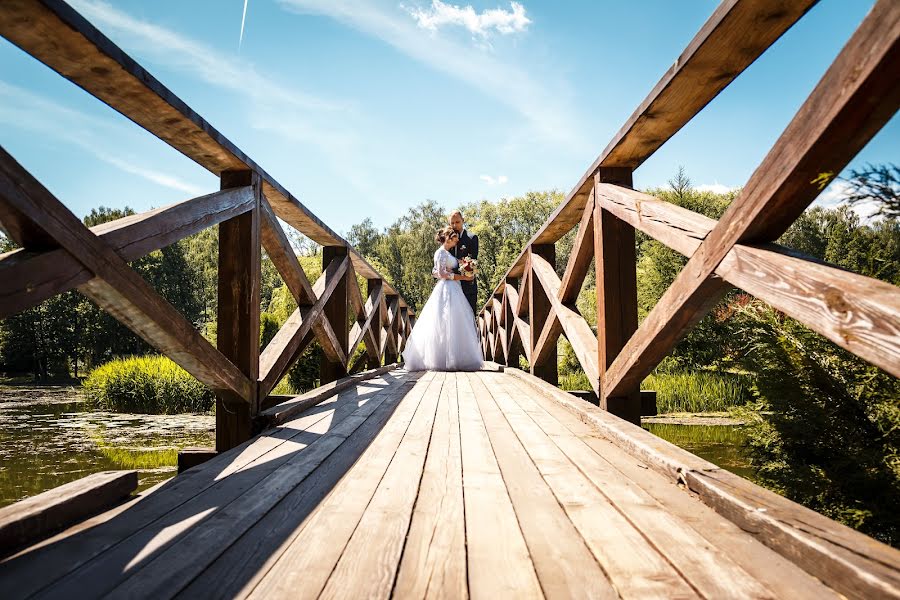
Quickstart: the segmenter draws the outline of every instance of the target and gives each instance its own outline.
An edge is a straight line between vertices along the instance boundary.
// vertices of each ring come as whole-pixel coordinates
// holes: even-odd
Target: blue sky
[[[343,233],[366,216],[385,227],[420,201],[432,199],[446,206],[555,188],[568,192],[713,11],[717,3],[704,0],[474,2],[470,5],[428,0],[250,0],[240,43],[243,0],[191,0],[121,1],[79,0],[70,3],[289,189],[333,229]],[[9,44],[0,40],[0,133],[3,145],[80,217],[99,204],[145,210],[212,191],[219,186],[212,175]],[[696,185],[734,187],[743,185],[870,8],[870,1],[824,0],[634,174],[637,188],[663,185],[681,164]],[[850,165],[900,160],[900,119],[896,116]]]

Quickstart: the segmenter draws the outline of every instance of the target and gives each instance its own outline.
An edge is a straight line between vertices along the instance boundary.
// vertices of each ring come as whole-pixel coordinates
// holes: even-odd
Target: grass
[[[660,414],[682,412],[693,413],[726,411],[732,407],[744,405],[751,399],[749,377],[746,375],[726,372],[692,371],[693,372],[654,373],[647,377],[641,386],[642,390],[653,390],[657,392],[657,409]],[[559,388],[567,391],[584,390],[592,390],[590,382],[583,372],[577,371],[559,376]]]
[[[652,374],[645,379],[641,387],[647,390],[655,390],[657,394],[657,409],[659,413],[687,412],[692,413],[725,411],[732,407],[744,405],[751,399],[749,377],[741,374],[703,371],[660,373]]]
[[[159,356],[144,356],[113,360],[93,370],[83,382],[86,400],[92,407],[111,411],[150,414],[171,414],[189,412],[205,412],[210,410],[215,402],[213,392],[168,358]]]

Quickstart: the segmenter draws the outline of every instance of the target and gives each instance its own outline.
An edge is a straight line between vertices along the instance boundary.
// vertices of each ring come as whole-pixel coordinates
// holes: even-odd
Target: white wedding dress
[[[435,252],[433,275],[439,278],[430,296],[419,313],[403,353],[404,367],[410,371],[434,370],[439,371],[474,371],[482,368],[483,356],[471,307],[464,295],[459,281],[440,278],[450,275],[458,265],[457,260],[442,246]]]

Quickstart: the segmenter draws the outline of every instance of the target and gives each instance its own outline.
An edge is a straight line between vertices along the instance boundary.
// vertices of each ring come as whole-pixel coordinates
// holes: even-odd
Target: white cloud
[[[584,142],[574,119],[574,111],[565,100],[565,90],[559,85],[550,85],[533,79],[528,70],[498,58],[467,43],[459,43],[422,29],[397,10],[396,5],[382,4],[373,1],[362,3],[351,0],[279,0],[280,4],[292,12],[326,16],[386,43],[422,64],[462,81],[520,114],[531,124],[537,140],[562,144],[570,148],[583,146]]]
[[[44,97],[10,84],[0,81],[0,124],[24,130],[54,139],[60,139],[123,171],[141,177],[158,185],[196,196],[207,193],[208,189],[163,172],[139,165],[123,157],[120,150],[115,157],[112,150],[103,150],[112,138],[119,137],[125,132],[108,121],[93,117],[58,104]]]
[[[718,194],[724,194],[732,191],[738,188],[730,187],[722,184],[716,183],[711,184],[703,184],[699,185],[694,188],[696,191],[703,192],[710,192]]]
[[[474,35],[486,37],[494,30],[502,34],[506,35],[525,31],[532,22],[526,15],[524,6],[517,2],[510,2],[511,10],[507,11],[501,8],[487,9],[478,14],[470,4],[464,7],[445,3],[440,0],[433,0],[430,8],[426,9],[415,7],[408,7],[401,5],[413,18],[421,28],[436,32],[443,26],[462,26]]]
[[[497,176],[496,178],[492,176],[488,175],[482,175],[478,178],[490,186],[507,184],[508,180],[508,177],[504,175]]]
[[[819,195],[812,205],[831,209],[846,205],[845,199],[851,190],[850,184],[842,179],[834,179]],[[857,214],[863,222],[868,222],[875,219],[874,215],[878,210],[879,206],[876,201],[857,203],[851,206],[851,210]]]

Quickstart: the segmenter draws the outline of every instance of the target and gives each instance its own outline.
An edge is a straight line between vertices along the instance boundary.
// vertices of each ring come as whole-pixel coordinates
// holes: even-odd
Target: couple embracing
[[[450,215],[449,224],[436,232],[435,241],[439,246],[435,252],[432,275],[438,280],[428,300],[421,309],[403,354],[405,366],[410,371],[432,370],[441,371],[474,371],[482,368],[483,356],[474,320],[477,298],[477,285],[474,280],[478,253],[478,235],[470,235],[465,229],[462,214],[457,210]]]

